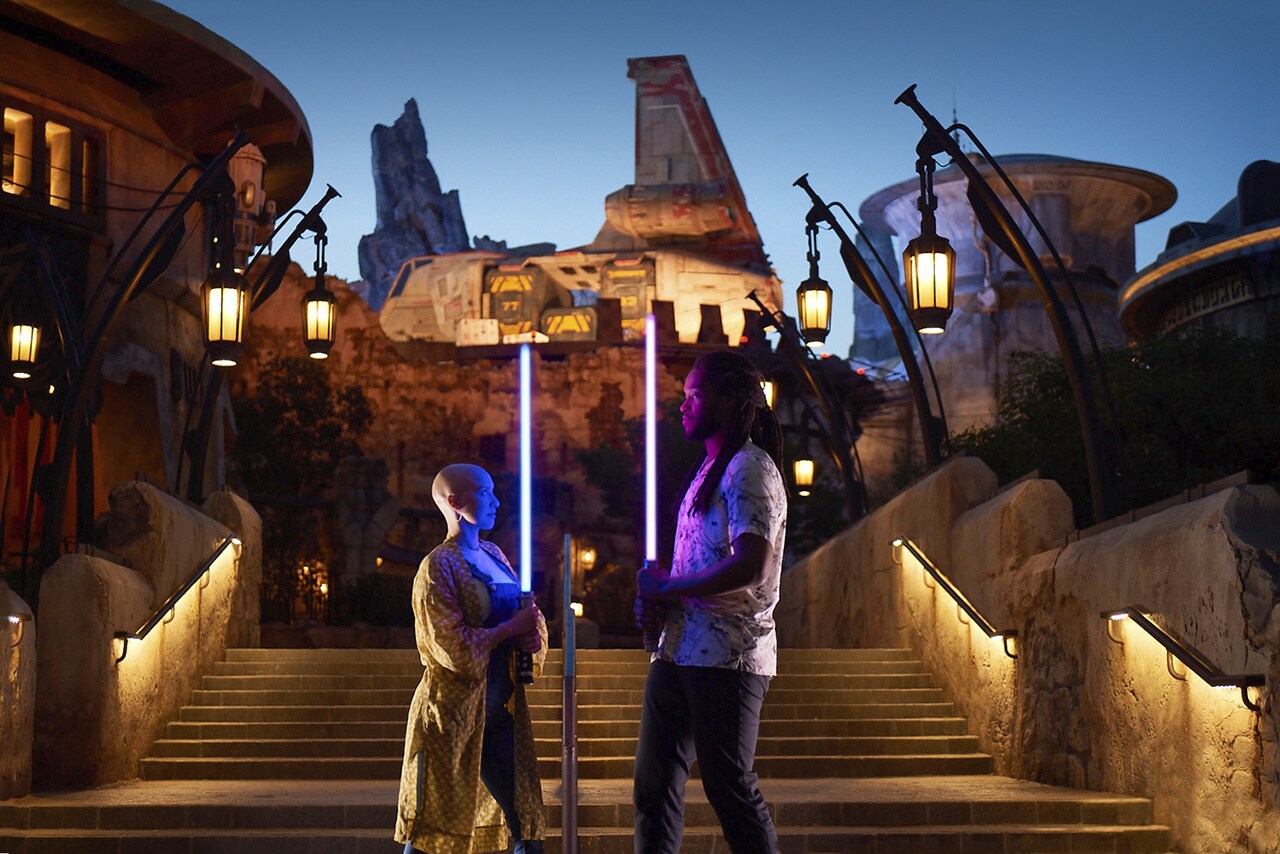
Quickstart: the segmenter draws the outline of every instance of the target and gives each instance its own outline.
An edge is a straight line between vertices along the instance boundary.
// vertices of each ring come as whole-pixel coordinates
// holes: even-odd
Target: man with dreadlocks
[[[635,769],[635,850],[637,854],[678,853],[683,831],[683,798],[692,759],[697,756],[705,792],[718,817],[730,849],[737,854],[777,851],[777,836],[753,770],[761,707],[771,677],[776,674],[777,647],[773,613],[778,598],[787,504],[781,469],[781,431],[763,396],[760,374],[744,356],[727,350],[701,355],[685,380],[681,417],[687,438],[704,444],[705,454],[687,478],[678,513],[673,557],[669,575],[641,571],[635,614],[640,628],[663,629],[647,675]]]

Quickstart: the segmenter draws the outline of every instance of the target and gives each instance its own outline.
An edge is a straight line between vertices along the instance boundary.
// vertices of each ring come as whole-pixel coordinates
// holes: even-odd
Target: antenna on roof
[[[964,142],[958,129],[952,132],[952,137],[956,143],[967,156],[969,152],[968,146]],[[953,106],[952,125],[958,124],[957,94],[957,90],[953,86]]]

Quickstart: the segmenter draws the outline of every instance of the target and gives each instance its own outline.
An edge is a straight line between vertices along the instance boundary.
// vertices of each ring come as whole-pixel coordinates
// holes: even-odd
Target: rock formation
[[[380,308],[402,263],[409,258],[463,251],[471,248],[457,190],[443,192],[437,175],[427,156],[427,142],[415,100],[409,99],[403,113],[391,127],[376,124],[371,134],[373,175],[376,195],[377,221],[375,231],[361,238],[358,249],[360,273],[367,284],[366,298],[373,308]]]

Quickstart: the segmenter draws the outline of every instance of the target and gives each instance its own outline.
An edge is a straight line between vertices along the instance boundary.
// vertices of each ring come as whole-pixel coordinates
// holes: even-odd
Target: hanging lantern
[[[325,287],[323,274],[315,276],[315,286],[304,295],[302,304],[303,310],[303,338],[311,358],[321,360],[327,358],[336,338],[336,301],[334,295]]]
[[[761,381],[761,385],[767,406],[772,409],[774,405],[775,393],[775,383],[771,380],[766,379]]]
[[[243,332],[248,303],[248,284],[243,276],[229,267],[219,265],[212,271],[203,288],[202,308],[206,344],[213,366],[230,367],[236,364],[243,345]]]
[[[34,368],[39,347],[41,334],[40,326],[30,318],[23,318],[13,324],[10,331],[10,355],[12,376],[16,379],[30,379]]]
[[[814,479],[815,465],[814,460],[806,456],[795,459],[793,463],[794,478],[799,496],[807,498],[810,494]]]
[[[917,206],[921,213],[921,234],[909,242],[903,254],[904,283],[908,298],[908,312],[916,329],[922,334],[939,334],[944,331],[946,322],[952,311],[955,268],[955,253],[947,240],[937,234],[935,212],[938,201],[933,189],[933,175],[936,165],[931,156],[921,156],[917,161],[917,171],[920,177],[920,193]]]
[[[948,241],[928,228],[918,237],[909,242],[903,256],[905,285],[909,304],[909,313],[916,329],[923,334],[938,334],[944,331],[946,322],[952,312],[954,285],[955,253]]]
[[[809,263],[809,277],[801,283],[797,290],[797,307],[800,329],[803,338],[812,349],[822,346],[830,330],[831,316],[832,291],[828,283],[819,276],[818,263],[820,256],[816,246],[817,228],[810,224],[806,229],[809,245],[807,256]]]
[[[321,225],[315,236],[316,256],[314,264],[314,287],[303,296],[303,338],[311,358],[319,360],[327,359],[336,337],[336,299],[327,288],[325,276],[327,269],[326,253],[327,245],[327,230]]]

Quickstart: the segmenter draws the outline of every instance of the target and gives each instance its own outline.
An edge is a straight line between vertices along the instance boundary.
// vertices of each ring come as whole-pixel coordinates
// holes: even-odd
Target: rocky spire
[[[442,192],[439,180],[427,154],[427,142],[415,99],[409,99],[401,116],[390,127],[376,124],[372,132],[372,168],[376,194],[377,222],[374,233],[361,237],[358,250],[360,272],[366,284],[365,297],[373,308],[380,309],[403,262],[414,257],[463,251],[471,248],[457,190]]]

